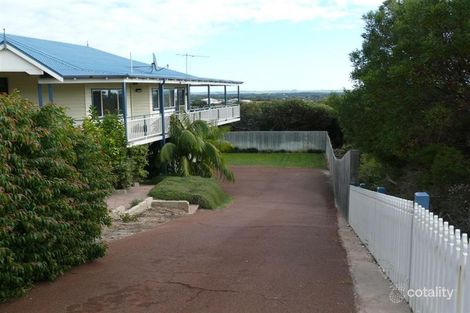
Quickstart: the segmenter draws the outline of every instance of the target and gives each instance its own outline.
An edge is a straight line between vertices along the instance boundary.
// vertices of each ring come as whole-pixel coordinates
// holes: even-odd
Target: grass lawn
[[[223,207],[229,203],[231,199],[220,187],[214,179],[194,176],[184,177],[175,177],[169,176],[162,179],[149,193],[149,195],[156,199],[167,200],[185,200],[192,204],[199,204],[201,208],[210,209],[215,209]]]
[[[325,158],[323,153],[224,153],[224,157],[228,165],[256,166],[279,167],[297,167],[320,168],[326,168]]]

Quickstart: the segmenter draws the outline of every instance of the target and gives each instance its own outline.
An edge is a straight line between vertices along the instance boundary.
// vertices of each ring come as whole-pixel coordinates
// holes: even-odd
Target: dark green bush
[[[105,245],[99,241],[102,226],[109,223],[106,204],[104,200],[111,190],[111,170],[107,162],[102,157],[102,148],[95,134],[74,127],[71,119],[64,114],[63,110],[55,106],[48,105],[41,109],[15,93],[9,96],[0,96],[0,300],[21,295],[36,281],[54,279],[72,266],[103,256],[105,252]]]
[[[201,208],[210,209],[215,209],[224,206],[231,198],[226,194],[223,191],[214,179],[195,176],[187,176],[183,177],[166,177],[153,188],[148,194],[156,199],[167,200],[185,200],[192,204],[199,204]]]
[[[342,142],[342,135],[334,110],[331,106],[316,102],[309,102],[297,99],[281,100],[263,102],[245,103],[241,103],[241,121],[233,124],[232,131],[319,131],[323,130],[328,132],[332,141],[335,146],[340,146]]]
[[[92,117],[84,121],[83,126],[88,132],[95,134],[103,147],[103,157],[110,163],[114,179],[113,184],[115,189],[123,189],[132,185],[132,183],[140,181],[147,177],[148,172],[144,169],[147,165],[147,160],[148,146],[144,145],[128,148],[126,140],[125,129],[120,117],[111,114],[105,115],[101,120],[92,113]]]

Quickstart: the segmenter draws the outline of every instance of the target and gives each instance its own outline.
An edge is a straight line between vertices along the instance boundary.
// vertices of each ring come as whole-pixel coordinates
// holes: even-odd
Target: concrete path
[[[110,243],[108,255],[100,260],[73,269],[55,282],[39,284],[26,297],[0,306],[0,312],[48,312],[180,312],[229,313],[234,312],[331,313],[354,312],[353,287],[347,264],[346,254],[338,239],[336,214],[326,176],[320,170],[308,169],[279,169],[238,167],[234,169],[237,179],[236,184],[224,184],[224,188],[234,196],[234,201],[227,209],[215,211],[200,211],[195,215],[182,218],[148,231]]]

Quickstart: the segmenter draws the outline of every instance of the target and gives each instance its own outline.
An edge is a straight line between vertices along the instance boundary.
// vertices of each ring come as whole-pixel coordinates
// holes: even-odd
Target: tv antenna
[[[132,53],[131,55],[130,53],[130,65],[131,71],[132,73],[133,69],[140,68],[146,68],[150,67],[151,71],[151,72],[156,71],[160,71],[166,68],[160,67],[159,68],[157,61],[155,53],[152,53],[152,62],[149,67],[149,65],[141,66],[137,66],[133,65]],[[167,65],[167,69],[169,66],[170,65]]]
[[[185,58],[185,63],[186,75],[188,75],[188,58],[197,58],[195,57],[202,58],[209,58],[209,56],[201,55],[197,55],[185,53],[186,54],[175,54],[179,56],[184,56]]]
[[[152,68],[152,70],[158,71],[158,65],[155,53],[152,53],[153,61],[151,64]]]

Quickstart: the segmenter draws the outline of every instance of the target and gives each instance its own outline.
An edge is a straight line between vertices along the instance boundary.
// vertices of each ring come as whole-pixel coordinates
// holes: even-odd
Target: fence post
[[[424,208],[429,210],[430,204],[430,197],[428,193],[426,192],[416,192],[415,195],[415,203],[416,203],[420,205]]]
[[[382,187],[377,187],[377,192],[379,193],[386,194],[386,190],[385,187],[381,186]]]

